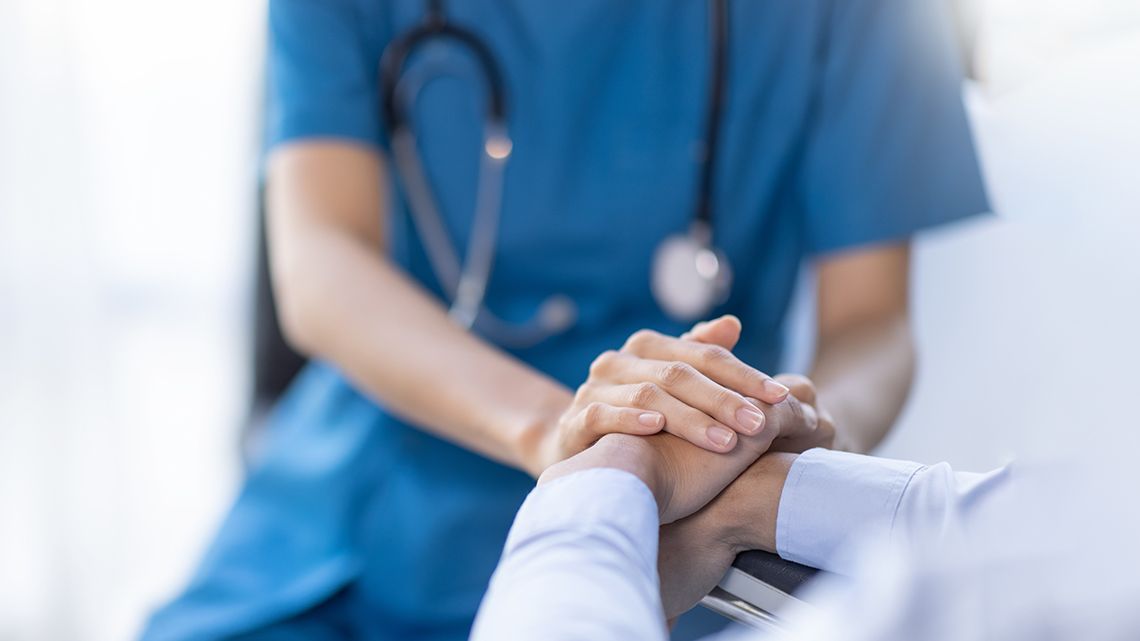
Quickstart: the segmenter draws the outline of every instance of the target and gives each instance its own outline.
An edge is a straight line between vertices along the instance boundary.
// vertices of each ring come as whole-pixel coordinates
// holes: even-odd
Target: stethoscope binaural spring
[[[413,221],[437,279],[451,303],[448,315],[465,328],[478,330],[495,342],[509,347],[526,347],[568,330],[576,321],[577,307],[569,297],[557,293],[545,299],[532,320],[521,324],[505,322],[487,309],[484,300],[493,265],[506,163],[514,148],[507,129],[504,80],[489,48],[472,32],[448,21],[441,0],[429,0],[424,21],[390,41],[382,54],[380,76],[382,117],[389,131],[396,168],[412,214]],[[450,42],[468,51],[483,77],[487,95],[473,223],[463,263],[450,241],[435,197],[424,171],[410,117],[410,108],[421,89],[434,80],[456,74],[441,58],[432,58],[405,74],[408,59],[419,48],[433,41]],[[713,181],[720,131],[728,34],[727,0],[709,0],[710,44],[710,73],[705,140],[701,148],[699,184],[693,220],[688,231],[672,235],[661,242],[654,254],[650,287],[659,307],[673,319],[686,322],[701,319],[729,297],[732,275],[727,256],[713,244]]]

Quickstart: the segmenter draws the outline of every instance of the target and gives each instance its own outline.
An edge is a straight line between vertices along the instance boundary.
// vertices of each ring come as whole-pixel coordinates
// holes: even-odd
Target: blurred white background
[[[248,339],[263,52],[264,3],[211,0],[189,3],[124,0],[3,0],[0,4],[0,640],[123,639],[132,637],[145,613],[182,581],[233,492],[240,474],[237,440],[248,394]],[[884,453],[983,469],[1061,438],[1082,456],[1100,447],[1140,445],[1136,419],[1129,414],[1140,350],[1140,69],[1140,0],[976,0],[979,83],[968,88],[967,97],[999,219],[966,225],[923,239],[917,252],[916,307],[922,365],[913,400]],[[1134,445],[1104,441],[1106,427]],[[793,362],[807,350],[800,339]]]

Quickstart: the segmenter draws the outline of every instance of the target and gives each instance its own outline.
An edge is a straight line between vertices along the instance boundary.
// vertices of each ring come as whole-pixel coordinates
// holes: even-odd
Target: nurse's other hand
[[[778,430],[778,435],[772,445],[773,450],[789,452],[801,452],[814,447],[832,448],[834,444],[836,435],[835,424],[830,414],[819,404],[815,385],[808,377],[797,374],[781,374],[773,378],[791,391],[783,401],[785,411],[780,414],[784,418],[772,428]],[[711,323],[698,323],[692,330],[682,335],[681,339],[702,343],[716,345],[730,349],[735,346],[739,336],[733,336],[721,327]],[[758,398],[748,398],[769,417],[774,414],[770,405]]]
[[[782,401],[790,393],[786,387],[736,358],[727,346],[682,340],[649,330],[641,330],[630,337],[620,351],[607,351],[592,362],[587,380],[577,391],[565,418],[571,422],[566,435],[577,442],[569,443],[571,452],[582,449],[604,434],[615,432],[645,434],[647,430],[631,431],[598,421],[579,420],[585,418],[608,418],[608,414],[601,411],[583,415],[582,411],[597,403],[646,410],[664,417],[663,425],[651,424],[646,418],[645,427],[662,429],[709,451],[728,452],[736,446],[739,435],[755,435],[764,428],[765,417],[761,409],[745,398],[751,396],[773,404]],[[740,322],[734,317],[726,316],[706,324],[709,330],[734,345],[740,334]]]

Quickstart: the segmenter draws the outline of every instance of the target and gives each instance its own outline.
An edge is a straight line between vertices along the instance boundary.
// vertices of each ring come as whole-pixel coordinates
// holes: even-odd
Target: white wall
[[[1096,448],[1140,446],[1140,419],[1130,410],[1140,379],[1140,192],[1140,4],[1107,3],[1121,10],[1098,21],[1076,21],[1078,32],[1095,32],[1098,38],[1066,38],[1064,24],[1045,20],[1028,40],[1053,42],[1047,56],[1027,61],[1022,50],[1003,58],[1007,45],[988,44],[991,74],[1002,78],[989,87],[972,87],[968,97],[989,186],[1000,219],[932,236],[918,248],[915,286],[917,320],[922,360],[919,380],[909,409],[883,453],[926,460],[947,459],[961,466],[983,468],[997,464],[1008,456],[1067,442],[1079,456],[1095,455]],[[1016,31],[1029,31],[1033,22],[1006,16]],[[1005,21],[994,16],[990,37],[998,38]]]
[[[119,639],[131,637],[144,610],[183,577],[236,483],[235,437],[247,390],[245,321],[253,214],[264,8],[259,2],[144,0],[3,0],[0,4],[0,639]]]

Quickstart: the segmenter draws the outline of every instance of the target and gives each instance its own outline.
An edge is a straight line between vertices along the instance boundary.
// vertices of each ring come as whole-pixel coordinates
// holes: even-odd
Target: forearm
[[[773,465],[767,455],[724,492],[709,509],[718,535],[733,544],[734,550],[759,549],[778,552],[785,558],[840,573],[850,572],[854,559],[845,554],[854,536],[880,545],[907,539],[918,533],[924,537],[936,536],[955,523],[963,505],[975,504],[1008,481],[1008,467],[985,474],[956,472],[945,463],[929,466],[911,462],[816,449],[797,456],[785,455],[784,465]]]
[[[520,509],[507,541],[505,551],[478,612],[471,636],[472,640],[524,639],[665,640],[667,636],[655,568],[657,552],[658,506],[643,480],[622,470],[589,468],[576,468],[566,476],[540,483]],[[620,447],[616,453],[623,461],[629,458]]]
[[[786,479],[799,455],[781,452],[773,452],[763,456],[733,482],[710,506],[706,526],[714,526],[715,537],[730,546],[733,555],[748,550],[776,551],[776,527],[780,499]]]
[[[272,236],[274,277],[286,335],[304,352],[335,364],[358,388],[391,411],[436,434],[499,461],[536,473],[540,472],[534,453],[542,425],[549,424],[570,399],[570,392],[552,380],[457,327],[437,301],[359,236],[332,226],[294,219]]]
[[[915,366],[915,351],[908,318],[904,310],[896,315],[855,326],[821,339],[810,376],[816,385],[819,404],[831,414],[836,426],[835,448],[860,453],[868,452],[881,442],[896,420],[904,405],[912,384]]]

